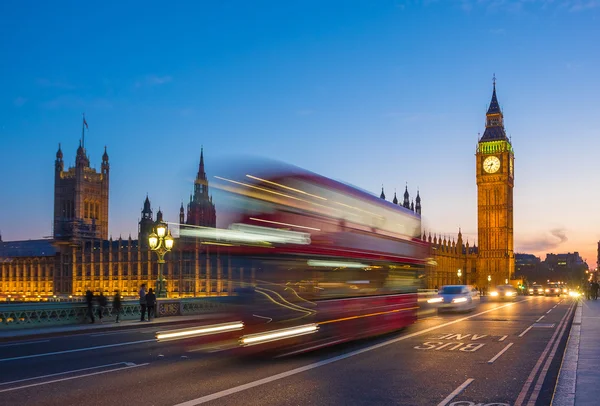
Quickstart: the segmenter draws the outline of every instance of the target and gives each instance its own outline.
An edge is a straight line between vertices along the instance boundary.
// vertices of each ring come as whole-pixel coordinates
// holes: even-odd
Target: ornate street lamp
[[[459,284],[461,284],[461,279],[462,273],[461,269],[458,269],[457,273],[458,279]]]
[[[165,262],[164,258],[166,253],[168,253],[173,248],[174,240],[166,223],[159,221],[154,230],[149,237],[149,245],[152,251],[156,252],[158,259],[158,264],[159,268],[158,277],[156,283],[156,296],[162,298],[167,297],[166,284],[166,280],[163,274],[163,266]]]
[[[488,293],[490,289],[490,287],[492,277],[491,279],[491,275],[488,274],[487,278],[488,282]]]

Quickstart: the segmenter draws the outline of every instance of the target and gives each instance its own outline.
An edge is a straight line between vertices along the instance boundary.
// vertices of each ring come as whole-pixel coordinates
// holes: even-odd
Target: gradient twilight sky
[[[147,192],[155,210],[161,206],[167,220],[177,221],[180,202],[188,200],[203,144],[208,176],[222,157],[231,153],[245,153],[281,159],[332,178],[341,179],[379,195],[383,183],[389,199],[407,183],[412,196],[421,189],[424,229],[454,237],[460,226],[471,243],[476,239],[477,225],[474,153],[492,91],[492,75],[496,73],[498,97],[516,153],[514,206],[516,251],[533,253],[544,258],[547,252],[579,251],[592,267],[596,259],[596,243],[600,238],[599,187],[600,47],[600,0],[250,1],[101,2],[4,0],[0,4],[0,137],[2,144],[0,210],[0,230],[4,240],[33,239],[51,235],[53,206],[53,169],[57,144],[61,141],[67,167],[73,163],[81,132],[81,114],[85,112],[89,128],[85,143],[93,166],[99,169],[103,147],[107,145],[111,163],[110,232],[113,237],[137,236],[137,221]]]

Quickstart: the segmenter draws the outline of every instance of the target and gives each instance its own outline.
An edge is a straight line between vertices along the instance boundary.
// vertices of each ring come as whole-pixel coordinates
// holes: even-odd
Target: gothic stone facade
[[[143,248],[139,241],[130,239],[124,240],[80,240],[76,243],[71,242],[63,244],[47,240],[19,241],[4,243],[0,248],[0,294],[15,296],[83,295],[87,289],[97,292],[101,291],[110,294],[119,289],[124,296],[135,296],[143,283],[153,288],[158,275],[156,255],[149,250]],[[222,257],[217,248],[212,248],[210,253],[205,247],[195,243],[189,244],[177,238],[174,250],[168,254],[164,272],[170,297],[227,295],[235,284],[246,281],[252,274],[249,269],[246,274],[232,267],[227,257]],[[11,256],[3,255],[3,250],[11,252]]]
[[[59,143],[59,148],[56,154],[55,169],[54,210],[53,235],[55,239],[64,240],[75,238],[91,238],[108,239],[109,191],[109,168],[108,155],[105,146],[100,173],[90,167],[90,162],[82,142],[80,142],[76,156],[75,166],[65,171],[62,151]]]

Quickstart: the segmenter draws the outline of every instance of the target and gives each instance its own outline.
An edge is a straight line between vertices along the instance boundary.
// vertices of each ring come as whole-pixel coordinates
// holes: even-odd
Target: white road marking
[[[48,342],[51,340],[40,340],[38,341],[20,342],[11,343],[5,344],[0,344],[0,348],[5,347],[15,346],[20,345],[24,345],[42,343]]]
[[[560,333],[555,341],[554,345],[550,354],[546,360],[543,368],[538,377],[536,384],[532,393],[529,399],[527,406],[535,406],[537,400],[541,391],[543,382],[548,372],[550,366],[555,356],[558,347],[566,330],[568,324],[565,320],[565,322],[561,328],[561,332]]]
[[[5,392],[18,390],[37,386],[50,384],[60,382],[76,379],[97,375],[112,372],[134,368],[144,366],[150,363],[145,363],[143,364],[138,364],[131,366],[126,366],[124,367],[111,369],[103,371],[94,372],[77,376],[70,377],[52,380],[50,381],[42,382],[26,385],[0,390],[0,393]]]
[[[508,336],[506,335],[502,336],[498,341],[500,341],[500,342],[505,340]]]
[[[540,322],[545,316],[546,315],[542,315],[541,317],[536,320],[536,323]]]
[[[560,328],[566,320],[571,311],[572,307],[570,307],[561,320],[559,324],[559,328],[556,329],[539,358],[522,388],[518,397],[513,406],[520,406],[522,405],[529,390],[538,371],[541,366],[543,361],[550,350],[554,341],[558,334],[560,330]]]
[[[441,402],[436,406],[445,406],[455,397],[462,392],[465,388],[471,384],[474,380],[473,378],[469,378],[462,384],[451,393]]]
[[[156,339],[150,339],[146,340],[142,340],[138,341],[121,343],[99,346],[82,348],[62,351],[38,354],[8,358],[0,359],[0,362],[4,362],[25,359],[56,355],[94,350],[115,347],[129,345],[151,342],[156,342]]]
[[[533,325],[530,326],[520,334],[519,335],[518,337],[523,337],[531,328],[532,330]]]
[[[126,365],[136,365],[134,364],[122,362],[118,362],[120,363],[116,363],[86,368],[63,372],[46,375],[12,381],[4,382],[0,383],[0,385],[5,385],[23,382],[33,380],[46,378],[56,376],[64,375],[79,372],[108,367],[125,364]]]
[[[124,334],[130,333],[135,331],[131,330],[130,331],[126,331],[108,332],[103,333],[91,334],[90,334],[86,336],[95,337],[111,335]]]
[[[194,406],[218,399],[259,386],[294,375],[316,368],[380,348],[414,337],[422,335],[438,329],[464,321],[503,308],[525,301],[519,301],[499,306],[476,314],[458,319],[434,326],[380,343],[371,346],[317,362],[254,381],[195,399],[180,403],[174,406]]]
[[[552,310],[553,309],[549,309],[546,313],[547,314],[551,312]]]
[[[88,334],[88,336],[95,337],[99,336],[114,335],[121,334],[142,333],[154,333],[160,330],[160,328],[151,328],[149,329],[132,329],[117,331],[100,333],[92,334]]]
[[[493,363],[506,351],[514,344],[512,343],[510,343],[505,347],[497,354],[491,359],[486,363],[491,364]]]

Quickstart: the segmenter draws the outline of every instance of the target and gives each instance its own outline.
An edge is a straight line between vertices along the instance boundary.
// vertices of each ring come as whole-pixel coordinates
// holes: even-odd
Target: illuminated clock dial
[[[483,165],[483,169],[488,173],[493,173],[497,172],[500,168],[500,161],[498,157],[494,156],[489,156],[484,160]]]

